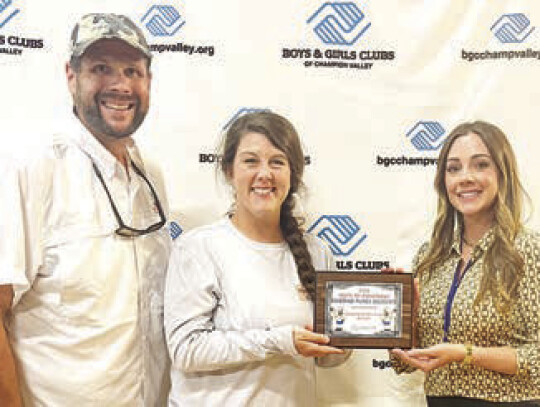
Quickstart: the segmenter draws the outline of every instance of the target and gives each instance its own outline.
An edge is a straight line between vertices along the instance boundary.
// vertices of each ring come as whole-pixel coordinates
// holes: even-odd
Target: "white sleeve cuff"
[[[295,327],[292,325],[286,325],[278,327],[272,329],[276,334],[276,338],[283,353],[294,356],[298,356],[299,354],[294,344],[293,336]]]

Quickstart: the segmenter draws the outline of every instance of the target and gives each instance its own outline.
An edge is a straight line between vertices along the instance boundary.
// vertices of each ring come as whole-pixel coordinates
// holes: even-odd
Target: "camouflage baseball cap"
[[[149,47],[141,30],[126,16],[114,14],[94,13],[84,15],[75,26],[72,32],[70,44],[70,52],[71,56],[79,57],[85,52],[88,47],[97,41],[103,39],[118,39],[139,50],[148,58],[152,57]]]

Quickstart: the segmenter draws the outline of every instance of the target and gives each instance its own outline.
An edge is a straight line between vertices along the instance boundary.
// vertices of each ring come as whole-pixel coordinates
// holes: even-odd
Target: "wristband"
[[[464,365],[472,365],[473,363],[473,345],[471,344],[466,344],[464,345],[465,349],[465,356],[462,361],[461,363]]]

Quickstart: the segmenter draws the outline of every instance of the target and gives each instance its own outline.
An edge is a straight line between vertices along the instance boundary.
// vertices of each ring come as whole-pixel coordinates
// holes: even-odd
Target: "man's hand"
[[[7,334],[5,328],[5,320],[6,316],[10,310],[13,298],[13,290],[11,285],[0,285],[0,374],[0,398],[2,406],[11,407],[18,407],[22,406],[14,360],[10,345],[8,341]]]

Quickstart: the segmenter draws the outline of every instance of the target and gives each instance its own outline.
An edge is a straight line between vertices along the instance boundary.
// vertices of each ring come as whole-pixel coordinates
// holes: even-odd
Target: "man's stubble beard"
[[[106,122],[101,113],[99,102],[101,94],[100,92],[93,97],[93,104],[88,105],[83,102],[79,94],[76,95],[76,102],[77,100],[81,103],[75,103],[77,116],[83,121],[93,134],[105,135],[112,138],[121,139],[132,135],[140,126],[146,117],[147,111],[143,112],[141,110],[140,98],[136,96],[133,99],[133,104],[134,114],[131,123],[124,130],[120,131],[116,130]]]

